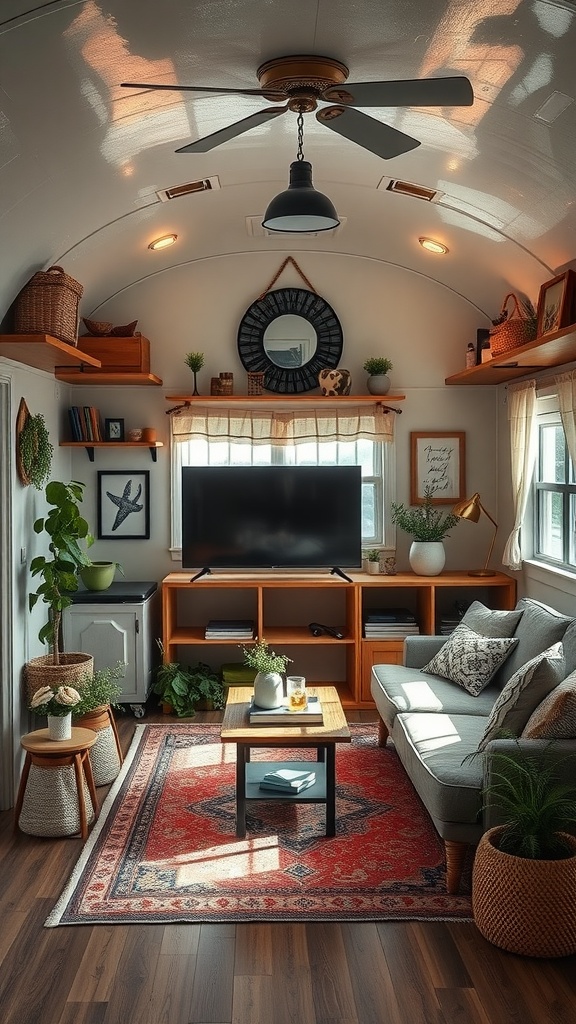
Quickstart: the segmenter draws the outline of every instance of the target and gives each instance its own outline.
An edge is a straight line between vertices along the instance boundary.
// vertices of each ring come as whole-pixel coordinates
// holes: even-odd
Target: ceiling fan
[[[261,89],[225,88],[166,84],[120,83],[125,88],[240,95],[261,97],[275,103],[287,101],[285,106],[273,106],[257,112],[216,132],[178,149],[177,153],[204,153],[290,110],[299,114],[315,111],[319,102],[332,104],[317,110],[316,119],[334,132],[387,160],[420,146],[418,140],[355,109],[359,107],[385,108],[392,107],[425,106],[445,107],[473,105],[474,97],[470,81],[464,77],[453,77],[347,84],[348,68],[336,59],[314,56],[292,56],[272,59],[258,67],[257,75]]]

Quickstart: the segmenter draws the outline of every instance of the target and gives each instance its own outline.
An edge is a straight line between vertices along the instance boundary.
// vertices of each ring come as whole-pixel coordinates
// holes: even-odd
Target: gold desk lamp
[[[497,575],[495,571],[487,568],[491,557],[498,527],[496,522],[481,503],[479,493],[476,492],[468,499],[458,502],[453,508],[452,513],[458,517],[477,523],[480,517],[482,511],[494,525],[494,531],[483,569],[477,570],[469,570],[468,576],[475,576],[484,577]]]

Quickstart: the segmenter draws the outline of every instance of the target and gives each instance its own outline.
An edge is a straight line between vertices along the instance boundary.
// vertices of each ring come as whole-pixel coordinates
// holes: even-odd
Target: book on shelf
[[[205,628],[205,639],[234,639],[249,640],[254,638],[254,630],[255,626],[253,620],[217,620],[213,619],[209,620]]]
[[[259,725],[302,725],[323,724],[322,708],[320,702],[309,698],[306,709],[294,712],[289,710],[285,702],[278,708],[268,709],[260,708],[255,703],[252,695],[249,712],[249,718],[250,724]]]
[[[364,634],[365,638],[375,639],[390,636],[404,636],[417,635],[421,632],[418,626],[409,626],[401,624],[384,627],[372,627],[369,625],[364,626]]]
[[[365,623],[380,623],[384,624],[391,623],[402,623],[411,624],[416,623],[415,615],[407,609],[402,607],[394,607],[385,609],[374,609],[366,611],[364,618]]]
[[[297,793],[314,785],[316,779],[316,775],[314,771],[287,769],[279,769],[276,771],[267,773],[262,779],[260,783],[260,788],[274,790],[278,792],[291,793]]]

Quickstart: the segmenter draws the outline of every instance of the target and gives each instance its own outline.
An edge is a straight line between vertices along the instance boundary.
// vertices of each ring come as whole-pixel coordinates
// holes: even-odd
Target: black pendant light
[[[328,197],[315,190],[312,181],[312,165],[303,157],[303,116],[301,111],[298,115],[298,147],[296,160],[290,164],[290,183],[288,189],[275,196],[268,206],[262,224],[267,230],[286,232],[316,232],[334,229],[340,223],[336,209]]]

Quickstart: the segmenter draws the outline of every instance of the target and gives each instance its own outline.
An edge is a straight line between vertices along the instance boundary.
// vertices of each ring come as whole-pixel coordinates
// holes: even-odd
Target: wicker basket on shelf
[[[78,311],[79,301],[83,293],[83,286],[65,273],[62,267],[54,265],[44,272],[36,272],[17,297],[15,309],[15,332],[21,334],[32,334],[45,333],[73,346],[77,345],[79,315]]]
[[[537,322],[536,317],[522,307],[515,294],[509,293],[504,300],[499,318],[495,322],[490,331],[490,347],[492,356],[501,354],[530,342],[536,338]],[[508,301],[512,299],[512,310],[508,310]]]

